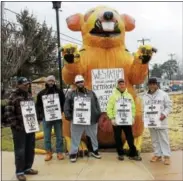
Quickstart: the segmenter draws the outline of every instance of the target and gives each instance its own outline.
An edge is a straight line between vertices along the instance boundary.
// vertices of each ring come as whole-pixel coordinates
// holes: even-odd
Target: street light
[[[59,71],[59,77],[60,85],[60,89],[63,90],[62,79],[62,70],[61,66],[62,68],[61,61],[61,52],[60,45],[61,47],[60,42],[60,34],[59,19],[59,10],[61,7],[61,2],[59,1],[52,1],[53,5],[53,9],[55,9],[56,13],[56,19],[57,29],[57,33],[58,49],[58,55]]]

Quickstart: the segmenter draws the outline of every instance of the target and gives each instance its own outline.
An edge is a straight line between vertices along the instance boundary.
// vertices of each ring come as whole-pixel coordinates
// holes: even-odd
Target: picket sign
[[[73,124],[82,125],[90,125],[91,123],[91,98],[89,97],[75,97],[74,100],[74,107],[73,120]]]
[[[24,126],[26,133],[31,133],[39,131],[39,126],[37,118],[36,110],[35,109],[35,105],[34,101],[21,101],[20,103],[22,115],[23,116],[23,120]]]
[[[59,96],[56,92],[56,94],[50,94],[42,96],[43,105],[45,118],[45,121],[51,121],[58,120],[62,119],[61,110]]]
[[[159,104],[154,104],[152,105],[145,105],[144,108],[144,124],[145,128],[154,128],[161,127],[160,114],[161,116],[161,105]]]
[[[130,99],[123,98],[116,101],[116,124],[119,125],[132,125],[132,118],[133,120],[132,113],[132,104]]]

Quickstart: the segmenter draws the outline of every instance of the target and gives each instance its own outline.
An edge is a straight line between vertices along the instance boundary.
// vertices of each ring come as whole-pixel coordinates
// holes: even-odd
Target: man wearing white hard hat
[[[100,154],[98,152],[98,148],[97,131],[98,125],[97,123],[101,114],[101,112],[99,104],[97,98],[95,94],[92,90],[89,90],[84,87],[84,79],[82,75],[77,75],[74,82],[76,86],[76,89],[69,93],[66,99],[64,106],[64,113],[67,120],[71,121],[71,140],[70,161],[72,162],[76,162],[78,150],[81,139],[81,137],[84,131],[85,131],[86,135],[90,137],[91,138],[92,148],[93,149],[91,153],[92,156],[99,159],[101,158]]]
[[[46,80],[45,89],[39,92],[37,97],[37,101],[36,105],[38,118],[39,120],[43,120],[44,141],[44,145],[47,153],[46,154],[45,161],[48,161],[52,159],[52,154],[51,135],[52,127],[54,127],[54,131],[56,136],[56,148],[57,158],[58,160],[62,160],[64,159],[63,152],[63,140],[61,130],[62,132],[62,123],[61,112],[63,112],[63,108],[65,100],[65,96],[62,90],[58,89],[56,85],[56,81],[55,76],[51,75],[46,78]]]

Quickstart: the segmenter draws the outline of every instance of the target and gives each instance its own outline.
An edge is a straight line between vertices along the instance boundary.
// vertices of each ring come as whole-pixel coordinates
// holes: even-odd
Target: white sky
[[[65,21],[67,17],[75,13],[85,13],[89,9],[96,6],[101,5],[106,5],[115,9],[120,13],[126,13],[134,17],[136,21],[136,29],[131,32],[126,33],[126,45],[129,50],[135,52],[139,44],[137,41],[142,38],[147,38],[151,39],[150,44],[158,49],[158,53],[152,59],[151,63],[161,63],[168,60],[170,58],[168,54],[172,53],[176,54],[175,58],[182,62],[182,33],[183,29],[182,25],[183,17],[182,19],[183,3],[181,2],[62,2],[60,16],[60,32],[68,35],[72,37],[77,39],[82,40],[80,32],[73,32],[68,29]],[[26,8],[35,15],[40,23],[46,21],[47,25],[52,26],[55,31],[56,29],[56,22],[55,11],[52,7],[52,2],[5,2],[5,8],[8,8],[18,13],[22,10]],[[10,21],[16,22],[15,14],[5,11],[5,18]],[[73,41],[73,40],[68,38],[61,35],[61,39],[62,38]],[[62,45],[69,42],[61,40]]]

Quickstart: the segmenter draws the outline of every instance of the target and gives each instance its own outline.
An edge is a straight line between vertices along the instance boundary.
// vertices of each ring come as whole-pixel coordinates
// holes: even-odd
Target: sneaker
[[[141,161],[142,161],[142,158],[139,156],[132,156],[134,157],[129,157],[130,160]]]
[[[57,159],[59,160],[63,160],[64,159],[64,155],[61,153],[57,153]]]
[[[28,169],[30,170],[26,170],[24,173],[28,175],[37,175],[38,173],[38,171],[33,169]]]
[[[150,161],[151,162],[157,162],[162,160],[162,157],[160,156],[153,156]]]
[[[71,154],[70,157],[70,161],[72,162],[76,162],[77,158],[77,154]]]
[[[164,164],[166,165],[170,165],[170,157],[166,156],[164,158]]]
[[[91,152],[91,156],[92,156],[98,159],[101,159],[101,156],[98,152],[98,150]]]
[[[118,160],[123,161],[124,160],[124,156],[122,155],[118,155]]]
[[[50,161],[52,158],[52,152],[47,152],[45,157],[45,161]]]
[[[18,175],[16,176],[19,181],[26,181],[26,178],[24,174],[20,174],[22,175]]]

